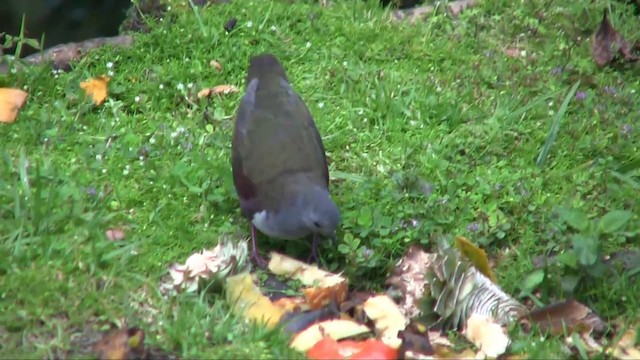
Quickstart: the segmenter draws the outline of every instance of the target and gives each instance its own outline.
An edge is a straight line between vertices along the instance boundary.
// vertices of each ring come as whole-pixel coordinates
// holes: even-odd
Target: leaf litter
[[[267,280],[253,271],[249,260],[247,240],[222,239],[215,248],[198,252],[190,256],[184,264],[173,264],[159,287],[166,298],[182,293],[211,292],[222,293],[232,313],[247,322],[272,329],[279,328],[291,336],[290,347],[305,354],[310,359],[410,359],[493,358],[506,356],[512,341],[506,329],[518,324],[524,332],[539,331],[556,336],[564,336],[566,344],[577,353],[581,351],[591,354],[606,352],[611,356],[622,359],[631,358],[640,351],[630,339],[635,335],[635,328],[626,332],[611,346],[607,347],[604,335],[611,329],[593,310],[573,299],[557,302],[544,307],[530,309],[500,288],[484,251],[465,238],[459,237],[450,243],[441,238],[434,252],[428,252],[416,244],[409,248],[386,281],[387,289],[381,293],[350,290],[349,279],[340,274],[327,271],[276,252],[270,253]],[[139,354],[144,338],[138,332],[122,328],[119,333],[105,335],[106,340],[94,349],[99,358],[103,354],[118,356],[129,353]],[[452,331],[461,334],[471,345],[461,350],[449,341],[448,336]]]

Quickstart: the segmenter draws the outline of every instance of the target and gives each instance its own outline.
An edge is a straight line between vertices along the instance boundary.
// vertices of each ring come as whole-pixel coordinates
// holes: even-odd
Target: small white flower
[[[277,30],[276,26],[271,26],[270,30],[271,29],[272,32],[273,30],[275,32]]]
[[[141,99],[141,97],[139,96],[135,96],[134,101],[137,103],[139,103]]]
[[[140,165],[144,165],[144,156],[139,156],[140,164]]]
[[[12,74],[16,74],[17,73],[17,69],[16,67],[12,67],[10,71],[11,71]]]
[[[362,115],[363,113],[363,109],[359,109],[358,111],[358,115]]]
[[[184,90],[185,87],[183,83],[179,83],[177,86],[177,89],[181,91]]]
[[[96,156],[96,160],[101,161],[103,159],[101,154],[97,154]]]
[[[246,25],[248,28],[251,28],[253,25],[252,21],[248,21]]]
[[[191,89],[194,85],[193,83],[188,83],[187,86],[187,88]]]
[[[160,84],[159,87],[160,90],[164,89],[164,88],[163,84]]]
[[[325,107],[324,106],[324,104],[325,103],[322,102],[318,103],[318,107],[321,108]]]
[[[312,42],[307,42],[306,45],[307,48],[310,48],[312,44],[310,43]]]
[[[149,140],[150,145],[151,144],[155,144],[156,143],[156,139],[153,137],[152,136]]]
[[[102,172],[104,175],[107,171],[107,170],[105,167],[103,170],[102,168]]]
[[[124,169],[123,171],[123,175],[125,175],[125,176],[129,174],[129,170],[128,169]]]
[[[346,62],[348,61],[344,61],[343,63],[343,67],[344,65],[346,67],[348,63]]]
[[[106,73],[111,77],[113,77],[114,76],[114,72],[111,70],[110,70]]]
[[[167,11],[171,11],[172,7],[171,6],[167,6]]]
[[[112,68],[114,64],[112,63],[114,62],[108,62],[106,65],[107,68],[110,69]]]

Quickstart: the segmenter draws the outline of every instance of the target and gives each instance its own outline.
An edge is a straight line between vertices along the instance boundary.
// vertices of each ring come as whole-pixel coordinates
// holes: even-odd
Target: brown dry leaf
[[[219,72],[223,71],[222,70],[222,66],[219,62],[215,60],[211,60],[209,64],[212,67]]]
[[[462,334],[479,349],[482,355],[492,358],[495,358],[505,353],[510,343],[510,340],[507,335],[505,329],[492,318],[476,314],[472,314],[467,321],[466,326]]]
[[[291,342],[290,347],[301,352],[305,352],[314,346],[319,341],[326,337],[331,338],[335,340],[339,340],[358,335],[369,333],[371,330],[366,326],[353,321],[340,319],[336,320],[330,320],[318,323],[311,326],[296,335]]]
[[[11,123],[15,121],[19,112],[19,111],[25,102],[28,95],[28,93],[22,90],[13,88],[0,88],[0,123]]]
[[[108,93],[108,84],[111,79],[107,76],[102,75],[102,76],[95,77],[80,83],[80,87],[84,90],[86,95],[91,97],[93,102],[99,106],[104,102],[107,97]]]
[[[123,360],[137,358],[143,358],[145,353],[144,344],[145,335],[143,330],[136,327],[114,330],[106,334],[99,341],[94,344],[92,349],[98,359]]]
[[[419,300],[424,296],[426,282],[424,275],[431,266],[437,255],[426,253],[419,245],[413,245],[407,251],[400,261],[397,264],[391,277],[387,279],[386,284],[391,287],[387,293],[400,303],[400,309],[406,317],[412,318],[420,314],[420,310],[417,305]]]
[[[637,334],[636,329],[638,327],[634,326],[626,331],[617,343],[613,346],[607,350],[607,353],[618,359],[623,360],[635,360],[640,359],[640,350],[638,344],[636,344]]]
[[[590,333],[593,329],[596,333],[602,333],[606,331],[607,327],[606,323],[591,309],[573,299],[564,301],[547,306],[543,308],[533,310],[529,314],[529,318],[522,321],[526,325],[529,321],[538,325],[542,331],[547,331],[555,335],[560,335],[574,331]]]
[[[619,32],[614,29],[609,19],[609,12],[607,8],[605,8],[602,20],[599,27],[593,35],[592,48],[592,56],[596,64],[601,67],[605,66],[612,62],[617,54],[620,53],[625,61],[636,61],[640,60],[640,57],[633,55],[631,46],[629,44],[622,36]]]
[[[234,314],[243,316],[245,319],[263,324],[269,328],[274,328],[286,311],[284,309],[276,306],[265,296],[261,292],[254,282],[250,273],[243,273],[226,278],[226,298]]]
[[[114,228],[106,231],[105,234],[108,240],[111,241],[120,241],[124,239],[125,237],[125,233],[124,229],[120,228]]]
[[[378,334],[383,343],[397,350],[403,342],[398,336],[398,332],[404,330],[408,324],[408,320],[404,316],[398,306],[387,295],[379,295],[370,298],[365,302],[363,307],[367,317],[373,321]]]
[[[273,274],[286,276],[289,278],[300,281],[303,285],[308,286],[303,292],[311,309],[318,309],[323,307],[334,301],[339,305],[345,300],[348,288],[348,283],[347,279],[339,275],[324,271],[315,266],[307,264],[278,253],[272,252],[268,267]]]
[[[197,93],[198,98],[209,97],[212,95],[223,94],[236,93],[240,90],[239,89],[233,85],[218,85],[211,88],[206,88],[201,90]]]
[[[513,47],[508,47],[508,48],[504,50],[505,55],[509,56],[507,57],[517,58],[521,56],[521,50],[517,48]]]

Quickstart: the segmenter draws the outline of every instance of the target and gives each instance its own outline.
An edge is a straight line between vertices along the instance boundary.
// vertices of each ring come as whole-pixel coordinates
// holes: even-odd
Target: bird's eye
[[[320,223],[317,221],[316,220],[313,224],[316,228],[320,228]]]

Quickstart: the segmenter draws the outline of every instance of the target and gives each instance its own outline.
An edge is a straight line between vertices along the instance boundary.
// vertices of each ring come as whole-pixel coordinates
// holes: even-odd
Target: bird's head
[[[331,198],[328,191],[320,187],[315,186],[304,193],[300,197],[300,201],[301,219],[309,230],[313,233],[317,233],[334,240],[337,227],[340,222],[340,213],[338,208]]]

